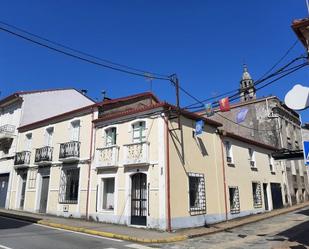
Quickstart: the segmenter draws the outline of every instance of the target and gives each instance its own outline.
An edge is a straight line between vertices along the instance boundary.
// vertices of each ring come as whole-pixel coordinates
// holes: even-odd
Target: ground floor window
[[[29,169],[28,187],[28,189],[35,189],[36,187],[36,186],[37,170],[35,169]]]
[[[239,191],[238,187],[229,187],[229,194],[230,210],[231,214],[235,214],[240,212],[240,204],[239,195]]]
[[[115,182],[115,178],[103,178],[102,181],[103,192],[102,207],[103,210],[114,210],[114,200]]]
[[[252,182],[252,186],[253,200],[253,204],[254,208],[261,208],[262,206],[262,201],[261,186],[260,182]]]
[[[189,192],[190,210],[190,214],[192,215],[196,215],[206,213],[206,204],[205,187],[205,183],[204,174],[190,173],[189,174]]]
[[[79,182],[79,177],[80,169],[76,167],[72,168],[62,169],[60,182],[59,201],[60,203],[64,203],[75,204],[78,202]]]

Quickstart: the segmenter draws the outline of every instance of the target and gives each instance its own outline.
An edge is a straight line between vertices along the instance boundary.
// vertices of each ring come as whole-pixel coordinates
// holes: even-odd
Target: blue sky
[[[0,6],[0,21],[6,22],[44,37],[109,60],[139,68],[164,74],[178,73],[181,85],[198,99],[204,99],[238,87],[243,63],[247,63],[252,77],[257,79],[277,61],[295,41],[296,37],[290,26],[293,19],[307,17],[305,0],[270,0],[250,1],[246,0],[226,1],[165,1],[161,0],[153,1],[122,0],[104,1],[26,1],[2,0]],[[150,83],[144,79],[112,71],[67,57],[37,46],[0,31],[0,89],[3,97],[15,91],[64,87],[74,87],[78,89],[88,89],[89,97],[101,99],[101,90],[106,90],[108,96],[113,98],[150,90]],[[258,92],[259,97],[275,94],[282,99],[287,91],[297,82],[309,87],[309,66]],[[174,103],[175,99],[174,90],[168,82],[154,80],[151,88],[159,98]],[[299,42],[282,63],[282,65],[305,51]],[[193,100],[182,93],[181,106],[189,105]],[[301,112],[304,121],[309,122],[309,110]]]

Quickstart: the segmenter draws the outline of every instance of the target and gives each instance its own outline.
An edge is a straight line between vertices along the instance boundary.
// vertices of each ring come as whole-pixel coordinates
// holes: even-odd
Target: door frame
[[[42,184],[42,180],[43,176],[49,176],[48,196],[49,197],[50,188],[51,182],[51,167],[49,166],[40,168],[38,168],[37,173],[36,189],[35,206],[35,212],[39,213],[40,211],[40,202],[41,198]],[[47,174],[44,173],[47,171],[44,171],[44,168],[46,168],[49,167],[49,173]],[[47,207],[48,209],[49,202],[49,198],[47,198]],[[46,211],[47,213],[47,210]]]
[[[22,174],[26,174],[25,185],[25,193],[23,206],[23,210],[24,210],[24,206],[26,199],[27,186],[28,176],[28,169],[23,169],[25,170],[17,170],[16,172],[18,179],[18,187],[17,196],[15,204],[15,209],[21,209],[20,205],[21,203],[22,184],[23,182]]]
[[[147,193],[147,210],[146,208],[147,213],[146,220],[146,224],[145,226],[141,225],[137,225],[131,224],[131,201],[132,181],[132,176],[137,173],[142,173],[146,175],[146,185],[148,189],[148,184],[150,183],[149,178],[148,166],[147,168],[141,168],[143,167],[139,168],[136,168],[128,169],[127,168],[128,172],[126,172],[126,197],[127,202],[126,207],[126,211],[125,213],[127,218],[126,219],[126,223],[128,226],[141,227],[148,227],[149,221],[149,217],[151,216],[148,216],[149,212],[148,208],[149,206],[149,201],[148,190]]]

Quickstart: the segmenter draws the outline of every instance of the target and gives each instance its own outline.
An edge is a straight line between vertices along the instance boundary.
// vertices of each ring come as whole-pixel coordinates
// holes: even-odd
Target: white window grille
[[[102,198],[102,209],[105,210],[114,210],[114,200],[115,182],[115,178],[106,178],[102,179],[103,194]]]
[[[252,182],[253,201],[253,204],[254,208],[261,208],[262,206],[262,199],[261,186],[260,182]]]
[[[146,126],[145,121],[141,121],[134,123],[132,126],[133,139],[133,143],[137,143],[142,142],[146,140]]]
[[[190,210],[190,214],[193,215],[203,214],[206,213],[206,202],[205,187],[205,183],[204,174],[193,173],[189,173],[189,194]]]
[[[239,191],[238,187],[229,187],[229,194],[230,210],[231,214],[235,214],[240,212],[240,206]]]
[[[37,171],[36,169],[32,169],[30,168],[28,172],[29,172],[28,183],[28,189],[35,189],[36,187]]]

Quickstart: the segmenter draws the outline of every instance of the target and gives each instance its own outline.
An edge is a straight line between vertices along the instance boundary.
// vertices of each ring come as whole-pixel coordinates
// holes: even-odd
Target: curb
[[[107,232],[99,231],[85,228],[79,227],[70,226],[62,224],[55,223],[44,220],[40,220],[36,223],[43,225],[55,228],[59,228],[61,229],[84,233],[88,234],[93,235],[110,238],[118,239],[135,242],[146,243],[168,243],[186,240],[189,237],[185,235],[176,236],[162,239],[144,239],[136,237],[125,235],[118,234]]]

